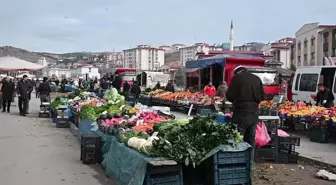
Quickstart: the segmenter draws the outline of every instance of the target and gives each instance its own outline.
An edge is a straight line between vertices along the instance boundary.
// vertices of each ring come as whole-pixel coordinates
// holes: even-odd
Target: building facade
[[[106,57],[107,61],[111,66],[116,67],[123,67],[124,63],[124,53],[122,52],[113,52],[109,54]]]
[[[288,69],[291,68],[292,61],[291,60],[291,44],[292,46],[294,42],[295,44],[295,38],[286,37],[286,38],[281,39],[271,44],[271,56],[273,56],[273,59],[282,63],[281,69],[282,68]]]
[[[71,69],[71,77],[76,78],[83,77],[81,78],[86,78],[86,75],[88,75],[88,78],[94,79],[95,78],[100,78],[100,74],[98,69],[99,68],[95,67],[88,65],[89,66],[84,66],[76,68]]]
[[[257,44],[259,43],[256,42],[249,42],[251,43],[246,43],[240,46],[234,46],[233,49],[235,51],[250,51],[252,47],[256,45]]]
[[[336,57],[336,26],[333,27],[329,28],[328,28],[319,32],[319,39],[321,40],[322,44],[322,56],[324,60],[324,57]]]
[[[311,23],[303,25],[295,34],[296,40],[295,52],[296,58],[295,62],[296,66],[310,66],[323,65],[323,40],[321,36],[320,32],[326,29],[333,27],[334,26],[328,25],[319,25],[319,23]]]
[[[164,58],[165,60],[164,53],[165,51],[162,49],[152,47],[148,45],[139,45],[135,48],[124,50],[124,67],[127,68],[134,68],[140,70],[157,70],[161,67],[160,66],[164,65]]]
[[[196,60],[197,59],[196,54],[198,53],[202,53],[209,54],[210,51],[221,51],[225,49],[223,48],[221,48],[214,45],[211,45],[203,43],[197,43],[191,46],[183,47],[179,49],[180,53],[180,64],[178,65],[185,66],[186,61],[192,60]]]
[[[71,76],[71,71],[70,69],[60,68],[49,68],[48,71],[48,76],[50,77],[54,76],[52,77],[63,78],[70,78]]]

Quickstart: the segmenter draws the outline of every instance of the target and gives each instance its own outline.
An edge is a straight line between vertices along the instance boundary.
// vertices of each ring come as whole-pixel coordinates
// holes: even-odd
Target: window
[[[307,61],[307,54],[305,54],[304,57],[304,61]]]
[[[300,81],[299,88],[300,91],[315,92],[317,87],[318,76],[320,75],[316,74],[302,74],[301,77]]]
[[[301,43],[298,43],[298,50],[302,49],[301,48]]]
[[[295,84],[295,89],[297,92],[298,88],[299,82],[301,74],[297,74]]]
[[[305,40],[304,43],[304,48],[307,48],[307,42],[309,41]]]
[[[311,46],[314,46],[315,44],[315,38],[312,38],[311,41]]]
[[[336,49],[333,49],[333,57],[335,57],[336,55]]]
[[[315,60],[315,52],[312,52],[311,55],[311,60]]]

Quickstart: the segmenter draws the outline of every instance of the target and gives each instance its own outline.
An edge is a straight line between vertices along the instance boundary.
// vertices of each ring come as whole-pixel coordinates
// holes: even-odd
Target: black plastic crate
[[[291,145],[300,146],[300,137],[296,136],[291,136],[287,137],[279,137],[279,144],[282,145],[282,144],[287,145]]]
[[[208,116],[213,114],[213,113],[212,109],[208,108],[203,108],[201,107],[197,109],[197,114],[198,114],[202,116]]]
[[[225,164],[229,165],[234,164],[239,164],[246,163],[250,162],[251,155],[251,151],[249,148],[248,150],[236,152],[226,152],[220,151],[216,153],[213,157],[213,161],[215,165],[223,165]]]
[[[101,163],[102,159],[102,156],[100,148],[93,147],[93,148],[88,147],[81,145],[81,153],[80,157],[84,165],[85,164],[92,164]]]
[[[82,160],[84,164],[101,163],[102,159],[101,148],[100,141],[101,143],[101,137],[97,135],[89,134],[85,134],[81,136],[81,160]]]
[[[320,143],[328,143],[329,141],[329,133],[328,129],[324,128],[311,128],[309,132],[310,141]]]
[[[56,120],[56,127],[59,128],[70,128],[69,119],[67,118],[61,118],[57,117]]]
[[[259,115],[262,116],[269,116],[270,114],[270,109],[259,109]]]
[[[93,147],[100,148],[100,144],[101,138],[99,135],[89,134],[84,134],[82,135],[81,136],[81,145],[84,146],[89,147]]]
[[[290,164],[297,164],[298,162],[298,158],[299,154],[297,152],[287,153],[280,152],[277,156],[277,163]]]
[[[143,185],[183,185],[183,183],[182,166],[180,164],[176,165],[160,166],[154,166],[150,164],[148,164],[145,179]]]
[[[214,169],[214,184],[217,185],[251,185],[251,171],[249,166],[245,166],[240,167],[239,166],[235,167],[230,167]]]
[[[39,117],[42,118],[50,118],[51,116],[52,115],[48,112],[39,112]]]

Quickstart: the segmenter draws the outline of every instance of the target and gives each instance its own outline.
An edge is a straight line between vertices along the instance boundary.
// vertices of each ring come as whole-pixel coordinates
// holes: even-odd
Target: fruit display
[[[166,101],[175,102],[182,105],[196,104],[197,105],[209,105],[213,102],[212,101],[211,97],[209,97],[201,93],[197,92],[198,93],[186,92],[175,92],[175,93],[163,91],[164,90],[158,90],[151,92],[148,94],[152,96],[152,98],[163,100]],[[220,99],[219,97],[215,97],[215,99]]]

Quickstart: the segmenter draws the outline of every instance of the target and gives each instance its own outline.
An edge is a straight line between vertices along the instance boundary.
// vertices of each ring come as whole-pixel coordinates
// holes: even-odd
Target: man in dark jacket
[[[19,104],[20,115],[22,116],[26,116],[28,106],[28,102],[31,91],[32,93],[33,87],[30,82],[29,84],[27,75],[24,75],[22,80],[19,81],[17,85],[17,91],[19,99],[18,106]]]
[[[318,85],[318,92],[316,98],[316,105],[318,106],[322,106],[327,108],[332,107],[334,106],[334,102],[333,104],[334,99],[335,99],[333,94],[330,89],[329,89],[324,86],[325,85],[321,83],[319,84]]]
[[[112,86],[118,90],[118,92],[120,92],[122,80],[120,76],[118,75],[116,75],[113,81]]]
[[[174,93],[175,91],[173,83],[171,80],[169,80],[167,85],[166,86],[165,90],[169,92],[170,92]]]
[[[49,102],[49,100],[51,89],[49,84],[48,79],[49,78],[45,77],[43,78],[43,82],[40,84],[38,89],[40,93],[40,99],[41,103],[44,102]]]
[[[128,82],[126,81],[123,85],[123,92],[126,97],[127,95],[130,90],[130,86]]]
[[[264,93],[263,86],[262,82],[259,77],[250,73],[242,66],[237,66],[234,71],[235,75],[232,79],[227,91],[226,96],[227,100],[233,103],[233,115],[232,119],[234,123],[238,126],[238,130],[244,138],[244,141],[248,143],[252,146],[252,161],[254,156],[253,156],[255,145],[255,139],[256,125],[258,122],[258,106],[260,102],[264,99]]]
[[[12,102],[13,94],[15,90],[15,84],[11,81],[10,81],[9,77],[6,77],[5,82],[4,81],[1,91],[2,89],[3,106],[3,111],[1,112],[6,112],[6,108],[7,106],[7,110],[8,114],[10,112],[11,102]]]
[[[135,82],[132,87],[130,92],[134,95],[135,95],[136,99],[138,99],[141,92],[141,88],[139,86],[137,82]]]

